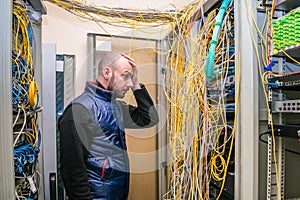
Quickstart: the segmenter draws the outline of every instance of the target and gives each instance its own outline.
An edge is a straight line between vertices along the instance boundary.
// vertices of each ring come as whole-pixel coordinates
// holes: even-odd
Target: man
[[[129,163],[125,138],[124,128],[140,128],[151,127],[158,123],[158,114],[148,93],[144,85],[140,84],[137,79],[137,69],[136,65],[132,59],[126,55],[120,54],[109,53],[99,62],[98,69],[98,78],[95,82],[87,82],[85,90],[79,97],[75,98],[65,110],[58,123],[60,134],[61,172],[67,195],[71,199],[95,199],[99,200],[104,199],[116,199],[120,200],[127,199],[129,187]],[[136,100],[137,106],[129,105],[120,100],[130,88],[132,90]]]

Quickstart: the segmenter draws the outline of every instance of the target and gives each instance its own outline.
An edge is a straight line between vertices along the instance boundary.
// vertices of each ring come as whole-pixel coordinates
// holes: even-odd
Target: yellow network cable
[[[287,52],[282,49],[281,51],[290,59],[294,62],[298,64],[300,64],[300,61],[297,60],[290,56]]]

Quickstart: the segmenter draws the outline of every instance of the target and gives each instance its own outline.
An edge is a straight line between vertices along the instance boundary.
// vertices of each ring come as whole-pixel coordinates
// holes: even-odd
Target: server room
[[[0,200],[300,200],[300,0],[156,0],[142,1],[128,0],[124,1],[94,0],[0,0],[0,133]]]

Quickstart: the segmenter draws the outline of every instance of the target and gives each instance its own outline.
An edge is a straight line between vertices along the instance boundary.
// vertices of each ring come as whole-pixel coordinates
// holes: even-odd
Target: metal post
[[[34,77],[36,82],[37,82],[39,92],[39,96],[42,97],[42,58],[41,39],[41,26],[36,25],[32,27],[34,35],[33,56]],[[43,146],[42,144],[40,151],[38,159],[38,170],[42,175],[43,173],[43,166],[44,168],[43,161]],[[40,179],[41,185],[40,183],[39,192],[39,200],[43,200],[44,198],[44,183],[43,185],[44,180],[44,176],[41,176]],[[39,117],[37,122],[40,128],[43,127],[41,113],[38,114]],[[42,106],[42,98],[40,98],[40,103]],[[41,142],[44,143],[44,141]],[[42,133],[43,135],[43,130]]]
[[[272,150],[273,146],[272,141],[272,136],[270,135],[268,135],[267,146],[267,197],[266,195],[267,200],[270,200],[271,198],[272,187],[271,189],[272,182],[272,161],[273,163],[272,154]]]
[[[87,80],[95,80],[97,78],[94,70],[94,66],[95,48],[95,35],[93,34],[88,34],[87,37],[87,72],[86,76]]]
[[[239,71],[237,70],[240,75],[240,89],[237,130],[236,134],[235,163],[235,199],[252,200],[258,199],[258,124],[259,120],[258,103],[258,72],[255,51],[252,41],[251,34],[251,18],[248,20],[248,12],[250,15],[256,1],[252,0],[240,0],[238,1],[234,1],[235,25],[235,53],[236,51],[235,63],[236,67],[240,67]]]
[[[277,199],[279,200],[284,199],[284,190],[285,172],[285,147],[284,138],[276,138],[277,148],[277,157],[278,175],[278,179],[280,187],[279,186],[280,192],[277,193]]]
[[[12,114],[12,106],[11,102],[12,98],[11,79],[11,58],[12,32],[11,28],[12,24],[12,0],[7,0],[5,1],[0,1],[0,23],[1,27],[0,36],[0,98],[0,125],[1,129],[0,134],[0,149],[1,153],[0,160],[1,165],[0,170],[0,199],[14,199],[14,178],[13,155]]]
[[[51,194],[49,183],[50,185],[49,177],[49,173],[57,173],[56,144],[56,92],[55,88],[56,74],[55,72],[56,68],[56,44],[43,44],[42,47],[43,56],[42,57],[42,90],[43,92],[41,97],[43,105],[42,120],[42,130],[43,132],[42,137],[43,145],[44,175],[43,173],[44,179],[44,186],[45,199],[49,199]]]
[[[166,122],[165,124],[166,117],[166,113],[167,105],[166,100],[164,97],[163,85],[165,73],[166,66],[165,62],[166,62],[165,56],[166,57],[164,49],[166,45],[164,40],[159,40],[161,41],[157,41],[157,53],[158,51],[157,58],[157,99],[158,105],[157,107],[160,119],[157,129],[158,139],[157,137],[158,143],[158,182],[159,180],[158,187],[158,199],[163,199],[163,195],[167,192],[167,179],[166,168],[168,163],[167,162],[167,143]]]
[[[278,138],[276,139],[277,147],[277,153],[278,159],[277,157],[278,174],[278,179],[280,186],[280,193],[278,190],[277,199],[279,200],[284,199],[284,191],[285,173],[285,142],[284,138]],[[283,62],[283,58],[280,58],[278,62],[279,68],[279,73],[283,74],[285,71],[285,67]],[[284,124],[284,120],[283,115],[282,113],[279,113],[279,124]],[[283,94],[281,90],[280,89],[279,99],[277,99],[283,101]]]
[[[270,172],[268,169],[268,175],[267,180],[268,178],[267,187],[267,198],[268,200],[272,199],[276,200],[280,200],[284,198],[284,191],[285,169],[285,146],[284,139],[282,138],[277,138],[279,137],[275,138],[275,144],[271,143],[271,145],[270,145],[268,141],[268,145],[269,149],[270,147],[274,148],[272,145],[276,145],[276,155],[274,155],[273,149],[268,150],[268,166],[269,166],[271,162]],[[281,58],[279,59],[278,60],[278,67],[279,67],[278,71],[281,75],[285,70],[284,69],[283,59]],[[282,113],[278,113],[278,124],[283,124],[283,121],[284,122]],[[278,95],[278,100],[283,100],[283,94],[281,90],[278,91],[280,92]],[[269,101],[272,102],[272,90],[269,90]],[[272,136],[268,136],[268,140],[272,140]],[[277,175],[275,168],[276,167],[277,167],[278,173]],[[276,156],[276,164],[273,156]],[[278,178],[277,180],[277,176],[278,174]],[[269,123],[270,125],[270,120]]]

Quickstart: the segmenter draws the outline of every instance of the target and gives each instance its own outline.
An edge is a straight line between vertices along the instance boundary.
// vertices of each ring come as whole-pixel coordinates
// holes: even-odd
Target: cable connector
[[[277,82],[268,82],[267,85],[273,87],[277,87],[281,86],[280,82],[276,81]]]
[[[35,193],[37,192],[37,189],[34,182],[32,177],[30,175],[28,178],[27,176],[28,183],[29,181],[30,189],[33,193]]]
[[[264,70],[267,71],[272,71],[272,67],[274,66],[275,62],[273,59],[267,67],[264,67]]]

